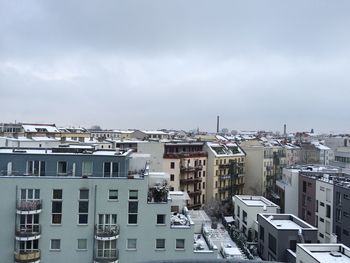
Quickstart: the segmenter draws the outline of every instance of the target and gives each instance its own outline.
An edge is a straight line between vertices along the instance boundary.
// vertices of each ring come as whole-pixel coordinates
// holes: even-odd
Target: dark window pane
[[[88,213],[88,201],[79,201],[79,213]]]
[[[138,202],[129,202],[129,208],[128,212],[131,213],[137,213],[138,211]]]

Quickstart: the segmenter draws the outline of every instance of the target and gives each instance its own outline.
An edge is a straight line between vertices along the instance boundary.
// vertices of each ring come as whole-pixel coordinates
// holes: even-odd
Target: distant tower
[[[284,124],[284,131],[283,136],[286,137],[287,135],[286,128],[286,124]]]
[[[220,119],[219,121],[220,117],[218,115],[217,117],[217,133],[219,133],[219,123]]]

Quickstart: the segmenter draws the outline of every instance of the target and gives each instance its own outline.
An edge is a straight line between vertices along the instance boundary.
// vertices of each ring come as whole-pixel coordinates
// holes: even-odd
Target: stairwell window
[[[82,189],[81,188],[79,197],[78,218],[78,224],[84,224],[82,225],[88,224],[88,217],[89,199],[89,190],[87,189]]]
[[[59,239],[51,239],[50,242],[50,250],[52,250],[59,251],[61,248],[61,240]]]
[[[54,224],[61,224],[62,222],[62,189],[55,189],[53,190],[52,203],[52,218],[51,223]]]

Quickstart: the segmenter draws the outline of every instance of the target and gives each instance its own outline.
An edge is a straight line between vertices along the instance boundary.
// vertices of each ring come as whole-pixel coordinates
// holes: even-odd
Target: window
[[[129,200],[137,200],[138,198],[138,190],[129,190]]]
[[[205,177],[205,171],[203,171],[202,174],[203,177]]]
[[[156,239],[156,249],[159,249],[164,250],[165,248],[165,239]]]
[[[242,209],[243,213],[243,223],[247,224],[247,213],[243,210]]]
[[[52,201],[52,218],[51,223],[54,224],[61,224],[62,222],[62,189],[55,189],[53,190]]]
[[[175,168],[175,163],[173,162],[170,163],[170,168],[173,169]]]
[[[324,220],[321,216],[320,218],[320,222],[324,222]]]
[[[303,192],[306,193],[306,181],[303,181]]]
[[[137,239],[127,239],[127,249],[132,250],[136,250],[137,246]]]
[[[137,202],[138,196],[138,190],[129,190],[129,194],[128,213],[128,224],[137,224],[138,214],[138,200]]]
[[[331,217],[331,209],[330,205],[326,205],[326,217],[329,218]]]
[[[185,249],[185,239],[176,239],[176,244],[175,248],[178,249],[183,249],[181,250]]]
[[[78,222],[80,224],[88,224],[88,212],[89,200],[88,202],[89,196],[89,190],[87,189],[81,189],[79,195],[80,193],[79,197]]]
[[[331,190],[327,188],[326,189],[326,201],[328,202],[332,201],[330,200],[331,198]]]
[[[264,227],[260,226],[260,233],[259,231],[260,240],[264,241]]]
[[[93,173],[93,162],[91,161],[83,161],[82,164],[82,176],[91,176]]]
[[[119,175],[119,163],[117,162],[104,162],[103,169],[103,176],[106,177],[118,177]]]
[[[328,234],[330,234],[330,230],[331,232],[330,227],[330,223],[331,222],[327,221],[325,223],[325,232]]]
[[[339,205],[341,204],[341,193],[340,192],[336,192],[336,204]]]
[[[110,189],[109,192],[109,193],[108,199],[110,200],[114,200],[112,201],[118,200],[118,190],[114,189]]]
[[[77,239],[77,249],[80,250],[87,250],[87,239]]]
[[[97,243],[97,253],[96,253],[98,258],[104,258],[108,259],[112,258],[117,257],[117,250],[116,246],[117,244],[116,240],[107,241],[109,240],[104,241],[98,240]]]
[[[336,220],[337,222],[341,222],[342,214],[340,209],[336,209]]]
[[[27,161],[27,170],[26,170],[28,175],[33,176],[45,176],[45,170],[46,164],[45,166],[45,161],[37,161],[39,160],[34,161],[30,160],[32,161]],[[12,171],[12,162],[11,165],[11,169],[7,169]]]
[[[67,162],[65,161],[59,161],[57,164],[57,174],[60,175],[67,175]]]
[[[164,225],[165,224],[165,220],[166,216],[165,214],[158,214],[157,217],[157,225]]]
[[[296,240],[290,240],[289,249],[290,249],[295,252],[296,250],[296,242],[297,244]]]
[[[240,206],[237,206],[237,217],[240,217]]]
[[[174,181],[174,174],[170,174],[170,181]]]
[[[207,165],[206,164],[206,160],[203,160],[203,166]]]
[[[326,205],[322,202],[320,202],[320,206],[324,207]]]
[[[50,249],[53,250],[60,250],[61,244],[61,240],[59,239],[51,239],[50,244]]]
[[[203,189],[205,189],[205,182],[202,183],[203,187],[202,185]]]
[[[274,253],[276,253],[276,238],[270,234],[269,235],[268,241],[269,243],[269,249]]]

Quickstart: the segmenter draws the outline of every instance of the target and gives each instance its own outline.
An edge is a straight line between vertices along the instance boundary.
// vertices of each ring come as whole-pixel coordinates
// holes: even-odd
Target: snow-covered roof
[[[48,125],[30,124],[23,124],[22,127],[23,128],[25,132],[37,132],[43,130],[46,132],[58,133],[60,131],[53,125]]]
[[[230,142],[230,143],[209,142],[208,142],[207,143],[207,144],[209,148],[215,156],[221,157],[228,156],[245,156],[245,154],[241,148],[235,143]]]

